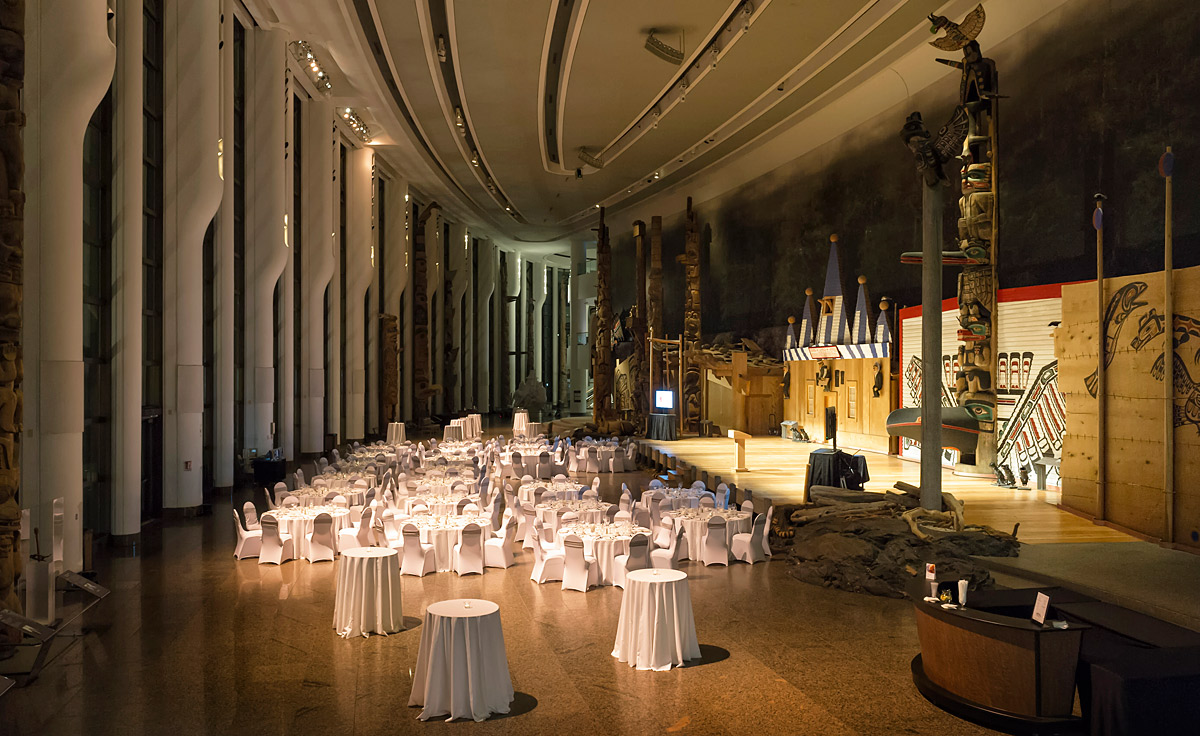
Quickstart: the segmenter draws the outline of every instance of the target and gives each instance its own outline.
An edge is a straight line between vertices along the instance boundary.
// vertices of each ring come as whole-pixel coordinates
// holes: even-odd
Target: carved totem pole
[[[596,316],[593,347],[593,422],[603,432],[614,417],[613,394],[615,375],[614,356],[612,346],[612,330],[613,318],[611,298],[611,247],[604,219],[605,210],[601,206],[597,236],[597,282]]]
[[[385,427],[389,423],[399,421],[400,378],[399,371],[399,319],[397,315],[383,313],[379,315],[380,325],[382,367],[380,373],[379,411],[380,425]]]
[[[649,377],[647,349],[647,279],[646,246],[647,235],[645,222],[639,220],[634,222],[636,296],[633,315],[632,326],[634,347],[632,372],[633,382],[633,397],[635,432],[640,433],[644,432],[646,426],[649,403]]]
[[[426,244],[426,223],[437,208],[436,202],[431,202],[420,214],[413,230],[413,303],[412,311],[413,331],[413,425],[418,428],[428,424],[430,411],[429,402],[434,390],[432,385],[429,334],[428,278]]]
[[[652,216],[650,231],[650,261],[648,271],[647,298],[647,308],[646,317],[648,330],[653,337],[661,339],[665,337],[663,321],[662,254],[662,221],[660,216]]]
[[[444,263],[444,278],[442,295],[443,303],[443,333],[446,337],[443,359],[443,379],[441,383],[444,398],[443,405],[447,414],[455,411],[459,408],[453,404],[453,387],[458,385],[458,357],[460,350],[459,346],[451,344],[451,338],[455,333],[455,323],[457,319],[458,309],[457,303],[453,296],[453,283],[454,271],[449,270],[449,263]]]
[[[701,313],[700,234],[695,213],[692,207],[692,199],[688,197],[685,219],[685,252],[676,258],[685,268],[685,295],[683,343],[684,354],[699,347],[701,339]],[[700,428],[701,374],[699,365],[692,361],[686,367],[683,383],[682,407],[685,431],[698,433]]]
[[[14,589],[22,567],[19,534],[21,511],[17,496],[20,485],[20,441],[23,399],[22,394],[23,358],[20,340],[23,272],[23,153],[21,132],[25,121],[21,106],[21,91],[24,79],[24,30],[25,4],[24,0],[9,0],[0,12],[0,162],[3,166],[3,189],[0,193],[0,443],[6,452],[0,453],[0,607],[22,612],[22,606]]]
[[[977,421],[980,432],[974,463],[978,470],[986,471],[994,462],[996,445],[995,342],[994,320],[996,300],[997,210],[996,162],[997,148],[997,74],[994,62],[983,56],[976,38],[983,27],[985,15],[981,4],[957,25],[940,16],[930,16],[933,32],[945,30],[947,34],[930,44],[945,51],[963,50],[962,61],[941,59],[937,61],[961,69],[959,102],[967,117],[967,133],[962,148],[960,215],[958,222],[959,257],[956,261],[963,264],[963,271],[958,278],[959,325],[958,338],[964,343],[958,347],[954,392],[959,406],[965,407]]]

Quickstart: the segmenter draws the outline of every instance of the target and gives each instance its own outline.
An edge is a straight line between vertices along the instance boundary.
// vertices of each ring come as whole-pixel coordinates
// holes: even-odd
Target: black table
[[[813,485],[820,485],[846,488],[853,490],[863,490],[865,482],[870,481],[865,457],[827,448],[815,449],[810,455],[805,488],[806,492]]]
[[[647,439],[666,441],[674,441],[678,439],[678,415],[674,413],[668,414],[652,414],[648,415],[647,434]]]
[[[286,461],[282,459],[257,458],[251,461],[256,484],[263,487],[270,488],[276,483],[284,480],[286,473]]]

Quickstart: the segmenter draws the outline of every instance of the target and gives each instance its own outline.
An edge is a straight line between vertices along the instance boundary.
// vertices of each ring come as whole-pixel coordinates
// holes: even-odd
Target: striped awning
[[[883,358],[889,357],[889,342],[850,345],[821,345],[784,349],[783,354],[783,361],[805,361],[809,360]]]

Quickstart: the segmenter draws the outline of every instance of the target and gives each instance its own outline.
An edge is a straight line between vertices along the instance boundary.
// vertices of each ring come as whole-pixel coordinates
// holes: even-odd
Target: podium
[[[734,466],[735,472],[750,472],[746,465],[746,442],[751,436],[750,434],[736,430],[730,429],[727,434],[729,438],[734,440],[735,444],[735,459]]]

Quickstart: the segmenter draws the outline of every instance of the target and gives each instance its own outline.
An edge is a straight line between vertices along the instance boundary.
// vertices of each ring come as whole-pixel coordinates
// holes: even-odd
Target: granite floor
[[[171,734],[348,734],[495,733],[516,734],[667,733],[692,734],[971,734],[984,732],[933,707],[913,689],[908,664],[919,648],[909,603],[818,588],[791,579],[783,559],[753,566],[709,567],[687,563],[702,661],[663,673],[636,671],[610,657],[623,591],[607,587],[584,594],[528,581],[532,553],[520,553],[516,567],[463,578],[447,573],[403,580],[404,612],[410,629],[398,635],[343,640],[332,631],[334,563],[291,562],[279,567],[232,559],[234,536],[227,504],[216,504],[211,515],[150,526],[138,557],[104,556],[95,563],[101,579],[114,593],[85,616],[86,632],[33,683],[0,699],[0,734]],[[511,715],[484,722],[419,722],[407,704],[424,608],[431,601],[468,596],[493,600],[500,604],[511,676],[518,694]]]

